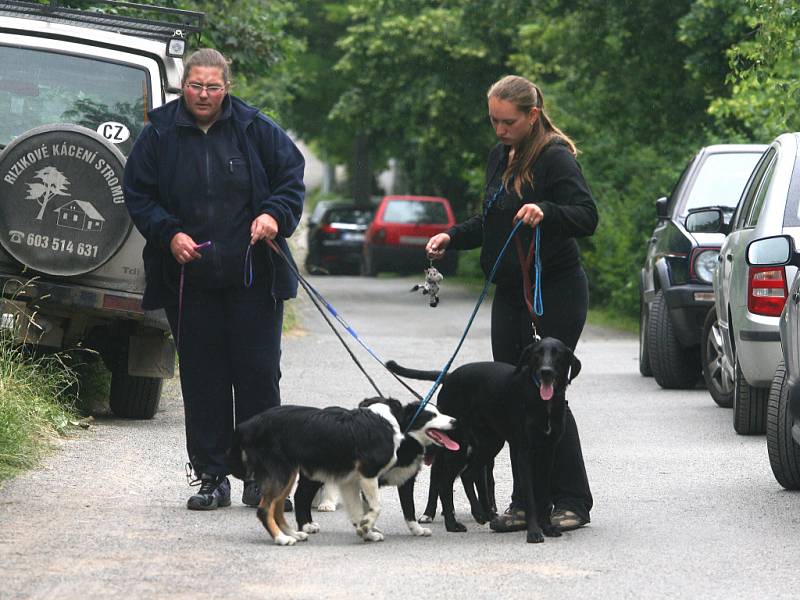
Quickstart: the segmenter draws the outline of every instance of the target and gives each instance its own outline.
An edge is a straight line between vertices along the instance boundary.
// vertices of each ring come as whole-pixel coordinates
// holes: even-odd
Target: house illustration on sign
[[[58,213],[58,226],[87,231],[101,231],[105,220],[101,214],[89,202],[77,200],[73,200],[54,211]]]

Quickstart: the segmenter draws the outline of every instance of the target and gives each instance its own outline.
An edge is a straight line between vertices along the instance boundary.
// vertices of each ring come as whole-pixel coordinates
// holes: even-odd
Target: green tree
[[[800,7],[796,0],[748,0],[742,10],[747,12],[744,19],[753,33],[730,48],[727,54],[731,68],[728,80],[732,88],[730,96],[717,98],[711,103],[710,112],[723,123],[735,122],[761,141],[766,142],[781,132],[799,130],[800,124],[797,107],[800,102],[800,82],[797,75],[800,64]]]

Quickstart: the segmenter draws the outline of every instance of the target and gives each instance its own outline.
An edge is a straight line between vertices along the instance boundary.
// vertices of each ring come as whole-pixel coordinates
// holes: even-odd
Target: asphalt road
[[[576,350],[584,368],[567,393],[579,427],[595,502],[591,525],[540,545],[525,544],[524,533],[496,534],[472,522],[462,490],[457,489],[457,508],[469,531],[464,534],[447,533],[437,518],[430,539],[408,535],[394,490],[382,490],[383,510],[377,525],[387,534],[384,543],[366,544],[357,539],[343,512],[316,515],[324,531],[293,547],[275,547],[250,509],[240,504],[241,482],[234,482],[234,506],[209,513],[187,512],[182,408],[176,380],[167,385],[159,414],[149,423],[106,418],[64,442],[42,467],[0,486],[0,598],[199,598],[487,598],[608,599],[631,598],[797,598],[800,592],[796,571],[800,547],[800,495],[783,491],[771,476],[764,437],[742,437],[733,433],[730,410],[718,409],[705,390],[665,391],[637,373],[636,338],[589,328]],[[439,308],[429,309],[426,298],[408,291],[417,278],[385,279],[316,276],[312,281],[381,358],[420,368],[441,368],[455,347],[478,295],[444,280]],[[373,391],[306,298],[296,301],[302,329],[283,340],[283,403],[353,406]],[[482,308],[455,364],[489,359],[488,304]],[[383,391],[406,401],[410,397],[360,348],[356,351]],[[510,492],[509,469],[505,451],[496,468],[499,502],[506,502]],[[428,472],[423,470],[417,492],[418,507],[424,504]]]

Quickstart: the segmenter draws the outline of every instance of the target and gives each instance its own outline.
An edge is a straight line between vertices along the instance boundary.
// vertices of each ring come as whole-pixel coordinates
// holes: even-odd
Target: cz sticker
[[[123,124],[118,122],[110,121],[100,124],[97,129],[97,132],[109,141],[115,144],[122,144],[130,138],[130,130]]]

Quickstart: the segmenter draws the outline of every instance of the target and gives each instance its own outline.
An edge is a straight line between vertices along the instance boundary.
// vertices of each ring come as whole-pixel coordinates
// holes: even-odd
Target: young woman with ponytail
[[[490,122],[500,143],[490,151],[486,175],[486,187],[482,213],[430,239],[425,247],[431,259],[441,258],[447,249],[482,248],[480,260],[483,271],[488,276],[505,242],[518,221],[525,224],[517,233],[525,250],[530,247],[536,227],[540,228],[541,283],[543,314],[536,323],[539,336],[558,338],[574,350],[584,326],[588,305],[588,285],[575,238],[593,235],[598,221],[596,206],[576,158],[577,150],[573,141],[553,124],[544,109],[544,99],[538,87],[523,77],[506,76],[491,86],[487,93]],[[494,360],[517,364],[524,348],[532,342],[531,316],[524,298],[522,271],[517,251],[512,243],[504,254],[493,280],[496,286],[491,315],[491,341]],[[593,501],[585,469],[577,428],[571,411],[567,408],[567,425],[557,450],[552,484],[554,504],[551,521],[566,531],[588,524]],[[489,524],[496,531],[517,531],[525,528],[524,505],[516,474],[511,506]]]

